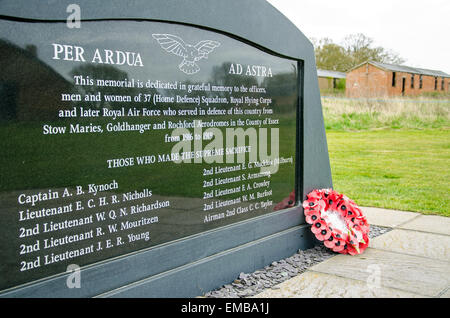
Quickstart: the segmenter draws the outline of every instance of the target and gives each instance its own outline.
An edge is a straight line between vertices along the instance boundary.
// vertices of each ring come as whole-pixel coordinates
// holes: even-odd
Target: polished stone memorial
[[[312,45],[289,21],[265,1],[203,1],[137,1],[129,6],[120,1],[112,1],[106,6],[101,1],[81,1],[73,11],[70,2],[4,1],[0,3],[0,128],[2,154],[0,196],[0,297],[176,297],[197,296],[232,280],[241,272],[251,271],[314,244],[299,203],[312,188],[331,187],[331,177]],[[72,20],[77,13],[80,18],[77,25]]]

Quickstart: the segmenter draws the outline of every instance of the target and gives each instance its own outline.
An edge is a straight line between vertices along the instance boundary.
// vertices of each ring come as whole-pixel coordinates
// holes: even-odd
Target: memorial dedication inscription
[[[1,143],[0,226],[2,230],[0,254],[0,291],[64,272],[70,264],[84,266],[266,214],[295,205],[298,93],[301,70],[298,61],[274,55],[226,35],[189,26],[150,21],[84,21],[81,29],[71,30],[62,23],[34,23],[0,20],[0,129]]]

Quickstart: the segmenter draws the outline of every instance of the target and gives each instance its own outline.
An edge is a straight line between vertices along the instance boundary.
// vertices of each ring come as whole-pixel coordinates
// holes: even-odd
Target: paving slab
[[[396,289],[380,286],[376,286],[373,284],[357,280],[321,273],[308,271],[276,286],[275,289],[268,289],[257,295],[253,298],[341,298],[408,298],[425,297],[423,296]]]
[[[395,229],[386,233],[371,240],[368,247],[384,250],[434,259],[450,262],[450,236],[421,232],[399,229]]]
[[[403,211],[391,210],[384,209],[371,207],[360,207],[364,214],[367,218],[369,224],[372,224],[380,226],[389,227],[393,228],[412,220],[421,215],[419,213]]]
[[[450,218],[446,217],[430,215],[422,215],[418,217],[399,226],[399,228],[427,232],[442,234],[446,235],[450,235]]]
[[[310,268],[313,271],[366,282],[369,280],[379,279],[380,287],[392,288],[424,296],[435,297],[447,289],[450,285],[450,263],[445,261],[398,253],[371,248],[367,248],[363,254],[354,256],[344,255],[340,255],[333,257]]]
[[[344,298],[361,297],[391,298],[396,297],[431,297],[450,298],[450,218],[438,216],[423,215],[413,212],[389,210],[369,207],[361,207],[368,219],[369,224],[393,228],[392,230],[371,240],[369,247],[362,255],[353,256],[345,255],[337,255],[312,267],[304,273],[282,283],[255,296],[257,298],[320,297],[327,298],[346,297]]]

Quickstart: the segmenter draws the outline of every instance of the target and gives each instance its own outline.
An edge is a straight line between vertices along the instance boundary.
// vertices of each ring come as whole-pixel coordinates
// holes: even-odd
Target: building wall
[[[388,95],[387,85],[389,78],[387,74],[382,69],[377,68],[370,64],[365,64],[360,67],[353,70],[347,74],[346,87],[346,96],[355,98],[360,97],[378,97],[383,96],[383,97]]]
[[[344,90],[346,85],[345,80],[346,82],[345,78],[341,78],[323,77],[318,77],[319,87],[320,91],[339,90]],[[336,87],[333,86],[336,85]]]
[[[420,75],[401,72],[395,72],[395,86],[393,86],[393,80],[394,72],[380,69],[370,64],[365,64],[358,68],[353,70],[347,74],[347,81],[346,96],[355,98],[362,97],[388,97],[403,96],[414,96],[429,92],[449,92],[450,78],[437,77],[437,86],[435,90],[435,76],[422,75],[422,86],[420,89]],[[442,81],[444,81],[444,88],[442,91]],[[410,86],[413,77],[413,87]],[[403,86],[403,78],[404,80],[404,89]]]
[[[319,88],[320,90],[324,89],[328,89],[333,88],[332,81],[332,79],[331,78],[323,77],[318,77],[319,84]]]
[[[436,77],[432,76],[423,75],[399,72],[396,72],[396,81],[395,86],[392,86],[392,82],[393,72],[387,72],[390,80],[388,84],[388,96],[416,96],[424,93],[435,92],[449,92],[449,87],[450,79],[448,78],[437,77],[437,84],[435,89],[435,81]],[[403,78],[405,81],[404,93],[402,93],[403,89]],[[420,85],[420,77],[422,77],[422,88]],[[444,85],[442,90],[442,81],[444,81]],[[413,88],[411,83],[413,77]]]

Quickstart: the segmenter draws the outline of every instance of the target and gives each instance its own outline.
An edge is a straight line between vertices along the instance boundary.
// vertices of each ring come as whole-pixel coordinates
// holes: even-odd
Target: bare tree
[[[368,37],[361,33],[356,34],[352,34],[345,37],[342,45],[348,55],[351,57],[353,66],[352,67],[360,64],[369,60],[371,60],[383,63],[401,64],[406,61],[396,53],[391,50],[387,50],[381,46],[373,47],[373,39]]]
[[[379,46],[374,47],[373,43],[373,39],[368,37],[361,33],[347,35],[341,45],[334,43],[330,38],[323,38],[319,40],[314,39],[313,43],[315,48],[316,62],[318,68],[345,72],[357,65],[370,60],[384,63],[401,64],[405,61],[396,53]]]

